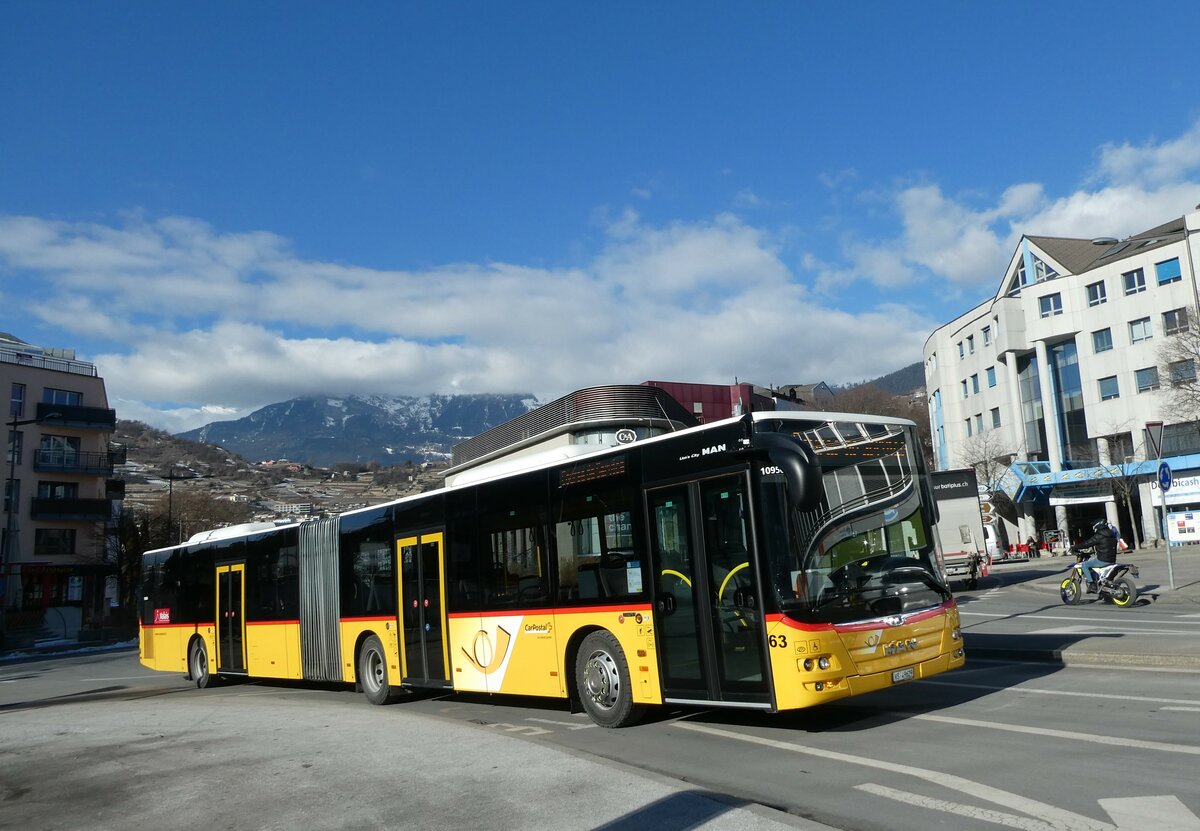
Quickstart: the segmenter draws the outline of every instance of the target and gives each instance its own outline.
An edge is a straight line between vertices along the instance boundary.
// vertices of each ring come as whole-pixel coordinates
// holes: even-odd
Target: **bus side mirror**
[[[781,470],[787,483],[788,500],[793,507],[801,511],[811,511],[819,506],[823,493],[820,466],[813,451],[805,444],[778,433],[758,433],[751,440],[751,451],[764,451],[771,463]]]

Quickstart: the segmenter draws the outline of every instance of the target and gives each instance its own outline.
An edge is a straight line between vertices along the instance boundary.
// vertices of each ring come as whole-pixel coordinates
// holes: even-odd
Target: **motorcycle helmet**
[[[1101,519],[1096,522],[1093,526],[1093,531],[1097,532],[1104,528],[1108,528],[1108,523],[1105,519]]]

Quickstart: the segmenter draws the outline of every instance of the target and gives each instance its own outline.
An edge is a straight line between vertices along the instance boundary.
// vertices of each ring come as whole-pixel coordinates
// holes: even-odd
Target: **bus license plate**
[[[893,683],[899,683],[913,680],[915,676],[915,667],[908,667],[906,668],[893,671],[892,676]]]

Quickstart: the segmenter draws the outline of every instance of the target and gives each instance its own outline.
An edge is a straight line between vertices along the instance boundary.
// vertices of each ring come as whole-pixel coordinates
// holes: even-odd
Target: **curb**
[[[1200,655],[1136,655],[1124,653],[1108,653],[1074,649],[1049,649],[1045,650],[1027,649],[1001,649],[981,647],[971,648],[968,638],[963,641],[968,663],[972,657],[983,660],[1020,661],[1030,661],[1068,666],[1129,666],[1200,670]]]
[[[114,643],[83,646],[75,645],[71,646],[61,645],[50,647],[33,647],[12,650],[7,652],[0,652],[0,665],[14,663],[40,661],[68,655],[103,654],[127,650],[136,651],[138,647],[137,643],[119,642]]]

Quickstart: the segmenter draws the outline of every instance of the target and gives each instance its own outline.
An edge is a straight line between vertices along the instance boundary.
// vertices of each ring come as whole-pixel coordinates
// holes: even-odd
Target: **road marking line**
[[[1170,706],[1160,707],[1161,710],[1166,711],[1195,712],[1200,712],[1200,707],[1194,707],[1182,706],[1178,707]]]
[[[905,792],[879,785],[868,783],[854,787],[860,790],[908,804],[933,810],[945,812],[1026,831],[1062,831],[1063,826],[1049,824],[1039,820],[967,805]]]
[[[868,767],[911,776],[1034,816],[1041,817],[1053,827],[1073,831],[1114,831],[1114,826],[1029,798],[941,771],[926,769],[833,751],[815,748],[722,729],[706,725],[680,721],[675,723],[678,727],[719,737]]]
[[[1200,819],[1180,800],[1172,795],[1158,796],[1114,798],[1100,799],[1099,803],[1115,822],[1118,828],[1138,829],[1136,831],[1200,831]]]
[[[1200,756],[1200,747],[1188,745],[1180,745],[1127,738],[1083,734],[1071,731],[1063,731],[1040,727],[1028,727],[1017,725],[1005,725],[992,722],[931,714],[913,714],[911,718],[963,726],[978,727],[1007,732],[1065,739],[1124,748],[1135,747],[1148,750]]]
[[[129,680],[135,680],[155,678],[161,678],[165,676],[161,673],[153,673],[144,675],[132,676],[93,678],[89,678],[81,679],[85,682],[110,681]]]
[[[541,718],[528,717],[524,720],[538,723],[561,726],[565,727],[570,730],[574,730],[589,729],[598,726],[593,723],[584,724],[567,722]]]
[[[1012,686],[977,684],[937,680],[925,680],[927,684],[941,686],[1016,692],[1041,695],[1098,698],[1125,701],[1131,701],[1189,705],[1195,704],[1194,700],[1188,699],[1183,700],[1177,699],[1147,697],[1143,696],[1108,694],[1086,691],[1081,692]]]
[[[1005,618],[1019,617],[1037,620],[1056,620],[1069,621],[1073,623],[1090,622],[1105,623],[1113,626],[1114,621],[1113,617],[1082,617],[1075,615],[1058,615],[1031,613],[990,613],[970,611],[965,611],[960,608],[960,617]],[[1121,623],[1144,625],[1161,625],[1180,624],[1191,627],[1200,625],[1200,620],[1187,620],[1183,618],[1200,617],[1200,615],[1181,616],[1176,617],[1158,618],[1135,617],[1121,618]]]
[[[1198,633],[1190,632],[1163,630],[1150,630],[1142,629],[1135,632],[1114,628],[1079,625],[1064,626],[1033,630],[1021,634],[1030,635],[1063,634],[1083,634],[1096,636],[1117,635],[1159,635],[1195,638]]]

